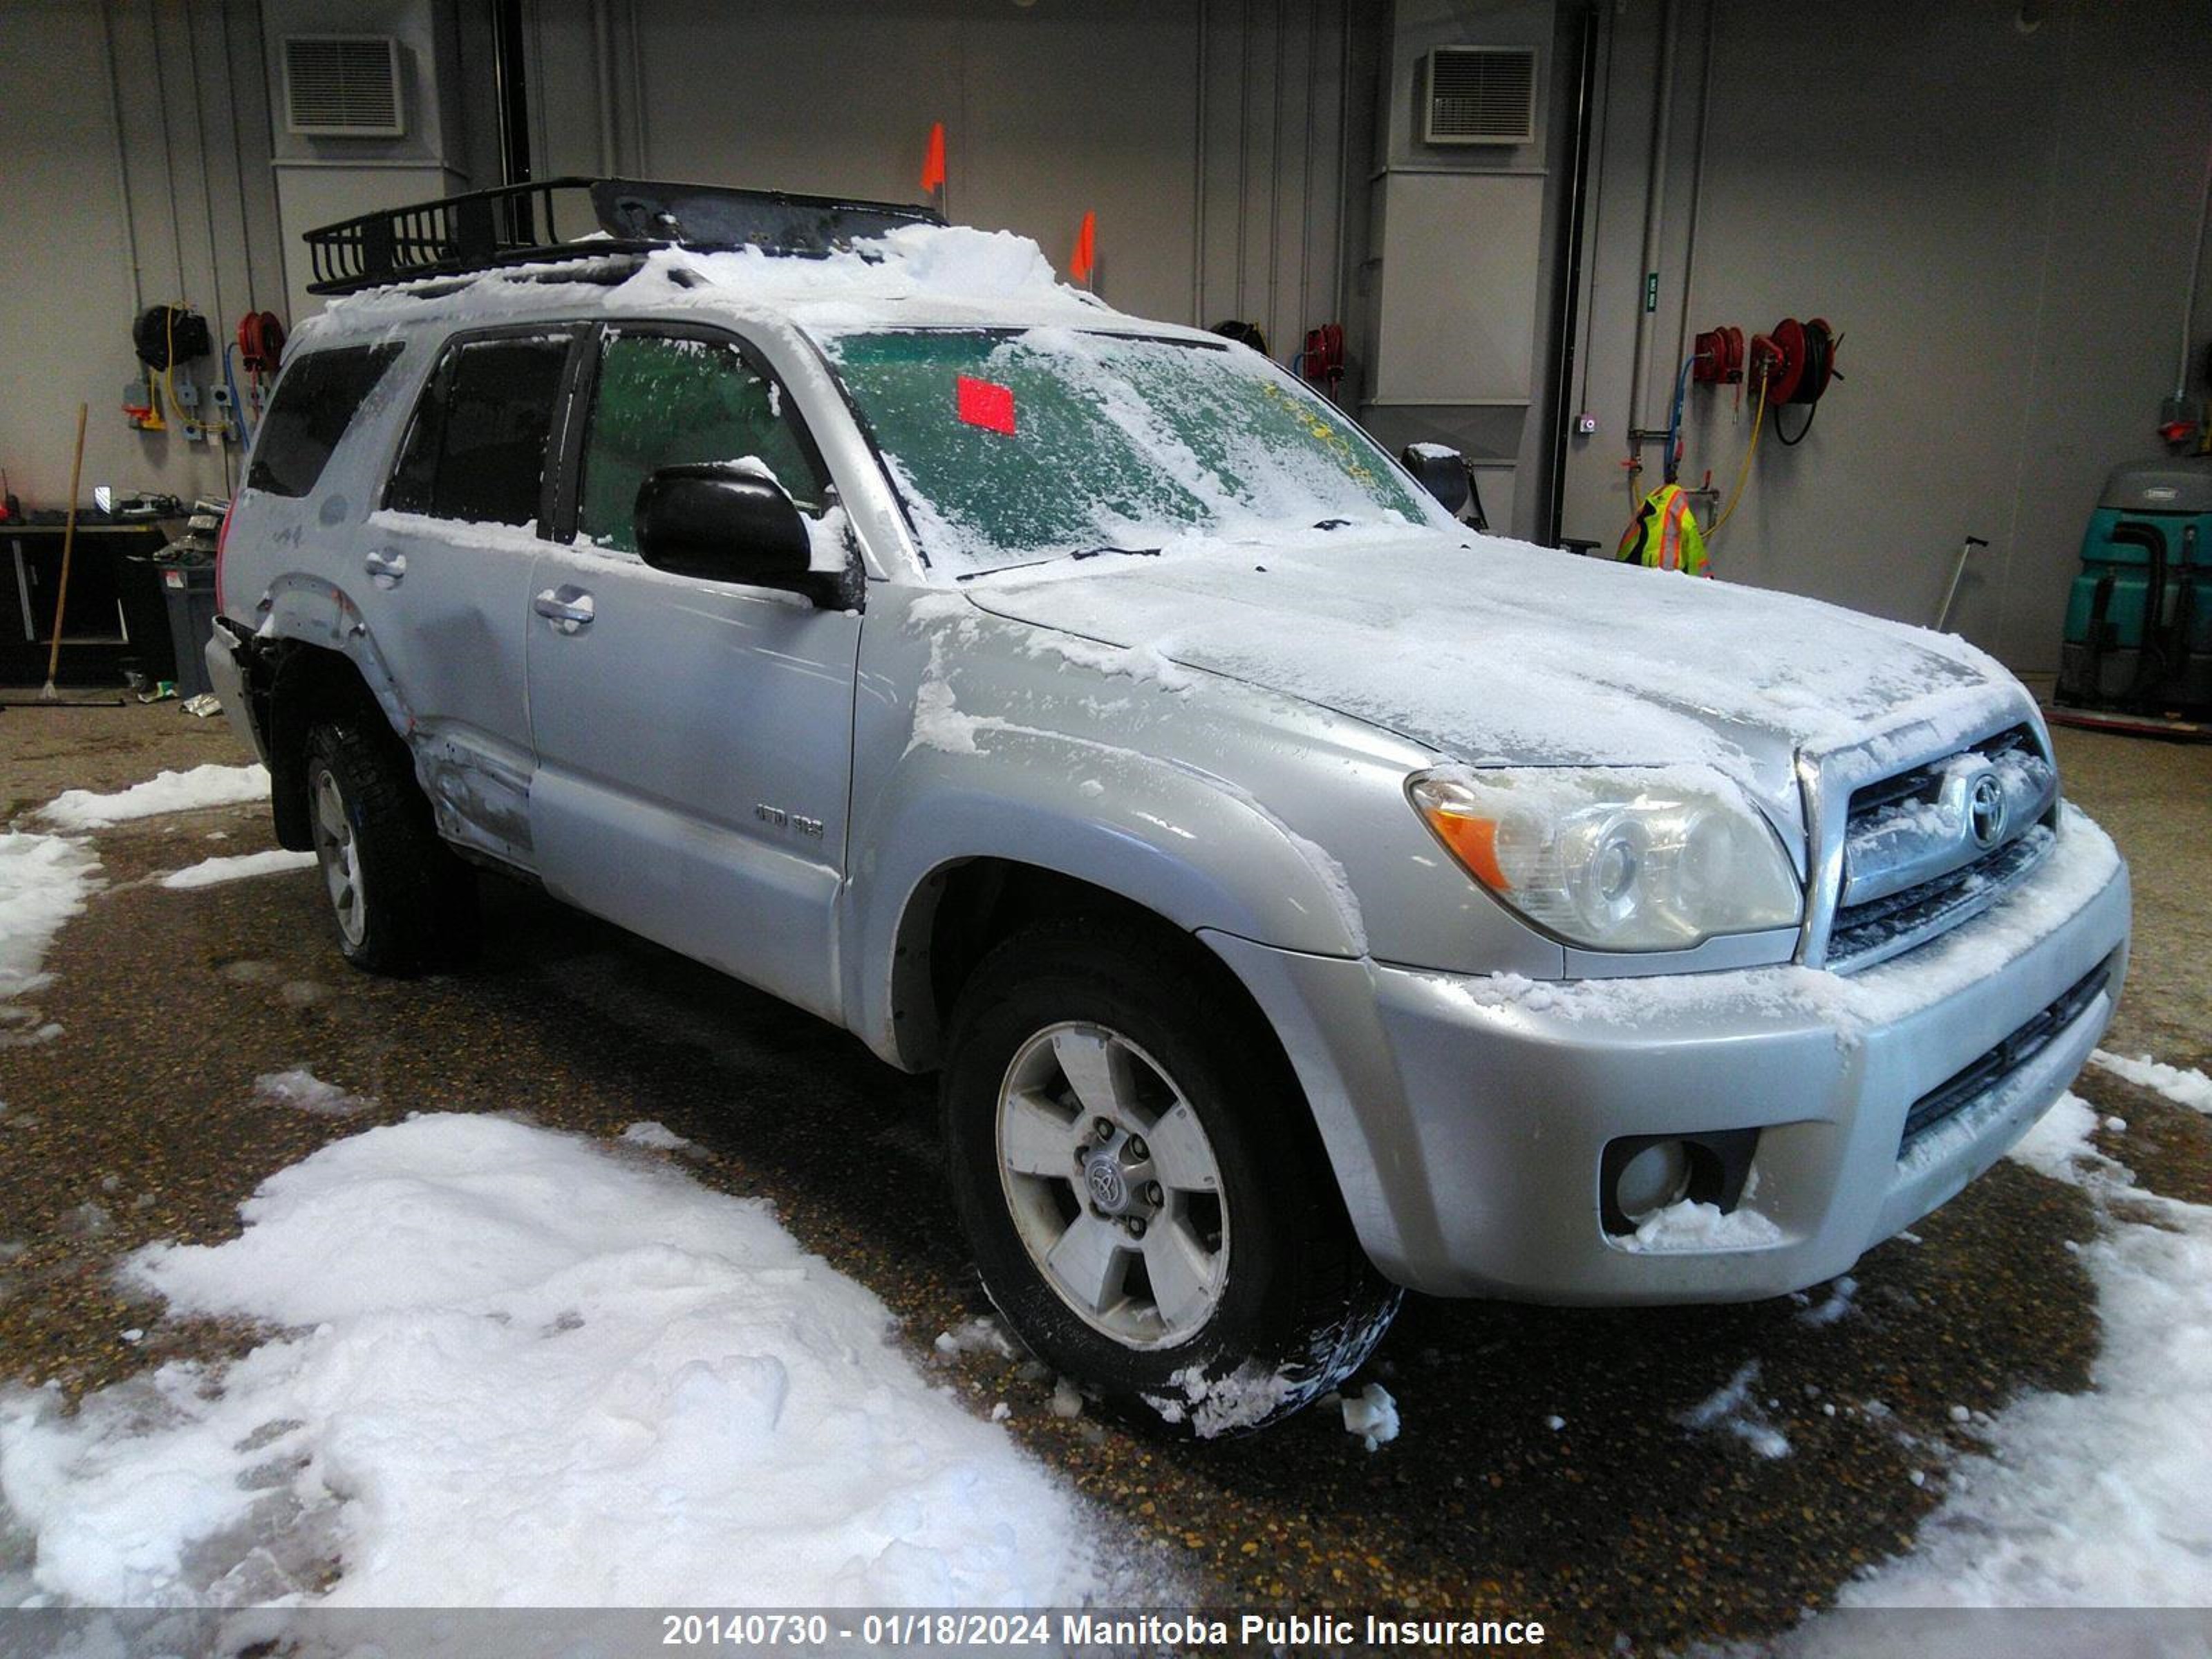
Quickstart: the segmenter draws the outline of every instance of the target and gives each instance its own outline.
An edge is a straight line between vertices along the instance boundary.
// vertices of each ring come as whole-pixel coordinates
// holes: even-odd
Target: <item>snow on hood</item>
[[[1366,720],[1470,763],[1710,763],[1741,774],[1744,755],[1777,746],[1826,750],[1919,720],[1960,730],[2021,702],[2024,694],[1996,663],[1962,641],[1796,597],[1577,557],[1521,543],[1419,533],[1209,550],[1202,554],[1010,573],[963,590],[986,611],[1129,648],[1155,648],[1170,661],[1233,678]]]

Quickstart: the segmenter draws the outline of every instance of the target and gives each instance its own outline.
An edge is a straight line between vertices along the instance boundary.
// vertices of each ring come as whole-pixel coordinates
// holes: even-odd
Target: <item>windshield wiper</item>
[[[1328,518],[1316,522],[1311,527],[1316,530],[1328,532],[1350,526],[1353,521],[1344,518]]]
[[[1157,547],[1134,548],[1103,545],[1072,550],[1065,554],[1053,554],[1013,564],[994,567],[988,569],[955,573],[954,580],[965,582],[984,576],[1000,574],[1049,564],[1062,557],[1079,561],[1104,556],[1158,556],[1163,550]]]

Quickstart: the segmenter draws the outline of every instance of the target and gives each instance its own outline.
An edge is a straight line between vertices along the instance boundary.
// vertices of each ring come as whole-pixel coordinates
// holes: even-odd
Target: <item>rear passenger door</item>
[[[757,350],[720,330],[639,323],[605,327],[578,379],[561,537],[538,556],[527,646],[530,711],[538,768],[529,799],[538,871],[549,889],[573,902],[832,1019],[841,1013],[833,922],[844,854],[859,615],[817,608],[791,593],[696,580],[649,569],[637,556],[632,514],[640,484],[661,465],[756,459],[827,535],[834,490],[792,398]]]
[[[447,343],[416,405],[380,511],[369,519],[356,588],[371,634],[416,721],[410,738],[427,778],[442,833],[526,867],[534,863],[527,801],[533,761],[527,711],[526,647],[532,566],[554,500],[550,455],[581,326],[530,325],[459,335]]]

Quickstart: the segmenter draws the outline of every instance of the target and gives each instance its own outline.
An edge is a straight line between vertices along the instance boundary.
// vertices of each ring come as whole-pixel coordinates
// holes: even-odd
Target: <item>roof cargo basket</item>
[[[559,259],[641,253],[668,246],[716,250],[750,247],[799,257],[822,257],[901,226],[945,222],[932,208],[672,182],[569,177],[466,193],[367,215],[305,232],[314,276],[309,293],[344,294],[396,283]]]

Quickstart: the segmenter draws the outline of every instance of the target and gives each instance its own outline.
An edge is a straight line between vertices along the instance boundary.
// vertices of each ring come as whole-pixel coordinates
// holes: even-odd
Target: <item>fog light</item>
[[[1618,1138],[1605,1145],[1600,1160],[1597,1190],[1602,1227],[1616,1237],[1634,1231],[1644,1215],[1684,1199],[1713,1205],[1723,1214],[1733,1212],[1742,1195],[1762,1131],[1753,1128],[1691,1132],[1677,1135],[1632,1135]]]
[[[1645,1146],[1627,1161],[1615,1178],[1613,1197],[1619,1211],[1630,1218],[1638,1218],[1677,1201],[1687,1194],[1692,1164],[1684,1141],[1670,1139]]]

